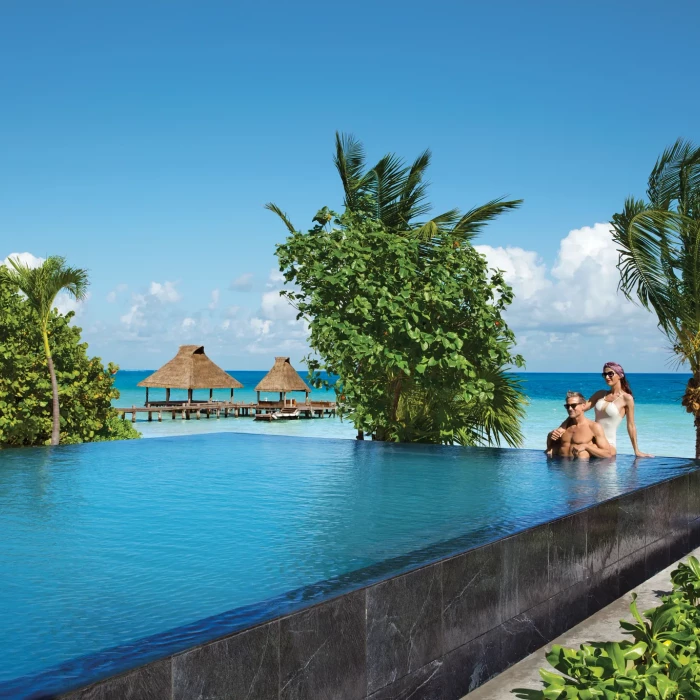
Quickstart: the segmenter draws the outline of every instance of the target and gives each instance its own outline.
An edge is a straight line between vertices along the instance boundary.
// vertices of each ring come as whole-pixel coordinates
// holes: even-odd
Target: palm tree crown
[[[649,177],[646,201],[628,197],[622,212],[613,216],[613,237],[619,248],[620,289],[630,299],[636,299],[645,308],[656,313],[660,329],[665,333],[680,364],[687,363],[693,374],[682,403],[695,417],[696,430],[696,456],[700,457],[700,148],[689,141],[679,140],[659,157]]]
[[[86,299],[88,284],[88,276],[85,270],[66,266],[64,257],[57,256],[50,256],[39,266],[33,268],[18,259],[8,258],[11,268],[6,269],[5,274],[8,280],[16,287],[22,291],[42,322],[45,323],[55,303],[55,299],[59,292],[64,290],[78,301]]]

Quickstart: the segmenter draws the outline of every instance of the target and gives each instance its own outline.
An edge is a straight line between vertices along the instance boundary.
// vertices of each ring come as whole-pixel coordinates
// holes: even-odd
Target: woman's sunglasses
[[[615,373],[612,371],[606,371],[608,372],[603,372],[602,375],[605,378],[609,379],[615,376]]]

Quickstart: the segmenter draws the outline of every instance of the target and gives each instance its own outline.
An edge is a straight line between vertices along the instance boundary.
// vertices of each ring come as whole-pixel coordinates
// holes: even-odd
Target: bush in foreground
[[[662,599],[662,605],[640,614],[634,596],[630,607],[635,622],[620,621],[622,630],[632,638],[627,641],[582,644],[577,651],[554,644],[546,659],[560,674],[543,669],[539,670],[545,687],[541,690],[517,689],[512,692],[524,700],[590,699],[599,698],[606,700],[648,698],[673,700],[700,699],[700,611],[698,604],[700,593],[700,562],[691,556],[686,564],[681,563],[672,574],[673,591]]]

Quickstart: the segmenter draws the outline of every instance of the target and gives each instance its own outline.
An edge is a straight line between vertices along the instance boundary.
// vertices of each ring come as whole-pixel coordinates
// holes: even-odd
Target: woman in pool
[[[634,421],[634,401],[631,388],[626,378],[622,366],[613,362],[609,362],[604,365],[602,375],[609,388],[597,391],[588,400],[584,406],[584,410],[595,409],[595,421],[601,425],[609,442],[613,449],[613,454],[616,454],[616,443],[617,429],[623,418],[626,417],[628,434],[636,457],[651,457],[652,455],[639,451],[637,440],[637,433]],[[564,431],[566,421],[552,433],[552,439],[557,440]]]

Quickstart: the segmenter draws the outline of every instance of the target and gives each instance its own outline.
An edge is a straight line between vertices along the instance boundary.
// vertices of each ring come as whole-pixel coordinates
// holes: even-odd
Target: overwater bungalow
[[[203,346],[193,345],[181,345],[179,349],[177,355],[158,370],[140,382],[137,386],[146,388],[146,406],[157,405],[189,405],[193,403],[193,390],[198,389],[209,389],[209,402],[213,401],[213,389],[230,389],[230,401],[233,402],[234,390],[244,386],[217,365],[205,354]],[[165,402],[149,402],[149,388],[165,388]],[[170,396],[171,389],[188,389],[187,401],[171,401]]]
[[[260,404],[260,396],[261,392],[270,392],[279,393],[279,400],[283,405],[287,405],[287,394],[293,392],[305,392],[305,403],[307,403],[311,389],[302,379],[295,369],[291,365],[289,357],[276,357],[273,367],[255,388],[258,404]]]

